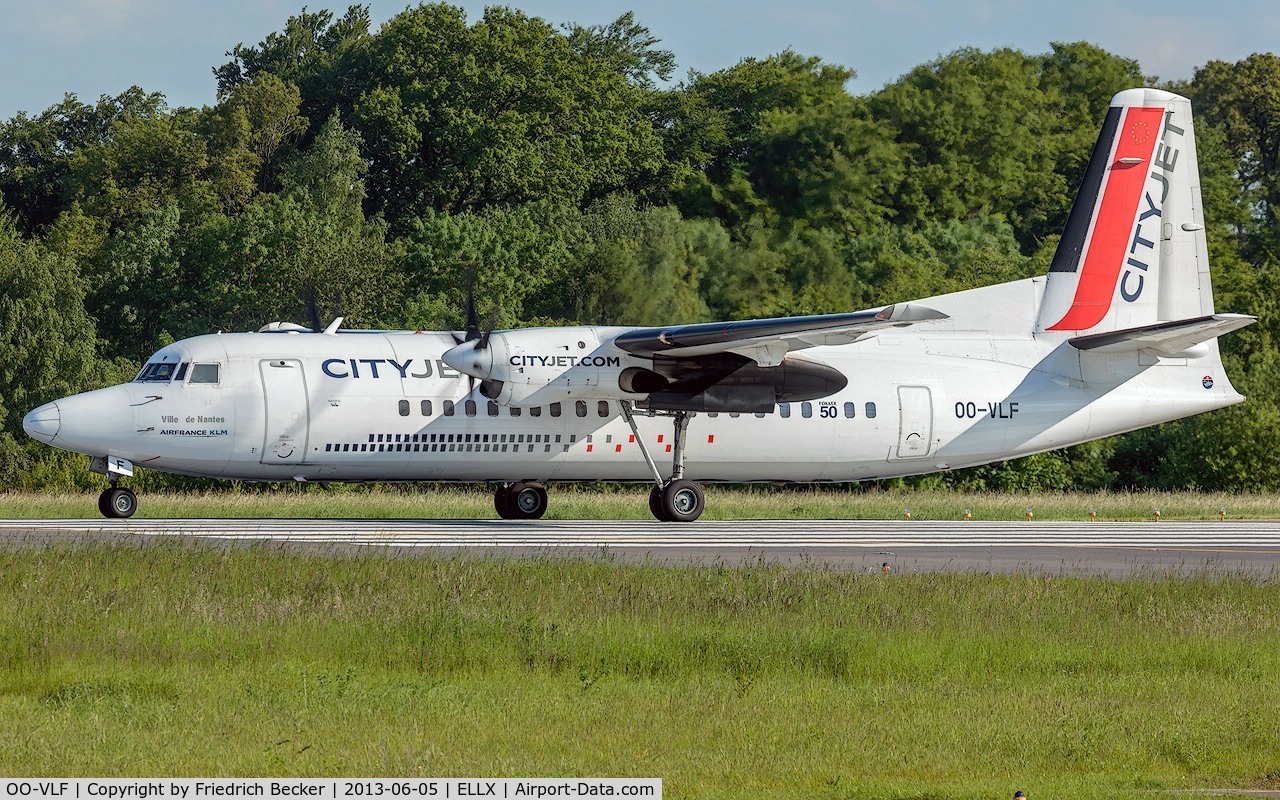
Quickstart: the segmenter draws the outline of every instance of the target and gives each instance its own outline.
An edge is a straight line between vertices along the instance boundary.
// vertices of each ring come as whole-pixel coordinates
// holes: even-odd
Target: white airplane
[[[1190,102],[1155,89],[1130,89],[1114,96],[1048,275],[855,313],[639,328],[587,326],[480,331],[472,305],[467,332],[339,331],[340,318],[321,332],[276,322],[256,333],[195,336],[160,349],[132,382],[57,400],[31,411],[22,422],[28,434],[53,446],[91,456],[91,468],[111,480],[98,505],[107,517],[131,517],[137,497],[118,482],[139,467],[199,476],[256,481],[343,482],[492,482],[497,513],[504,518],[540,518],[547,508],[546,481],[653,481],[649,507],[659,521],[693,521],[704,511],[702,482],[861,481],[986,464],[1083,442],[1242,402],[1222,368],[1216,337],[1256,321],[1248,315],[1214,313]]]

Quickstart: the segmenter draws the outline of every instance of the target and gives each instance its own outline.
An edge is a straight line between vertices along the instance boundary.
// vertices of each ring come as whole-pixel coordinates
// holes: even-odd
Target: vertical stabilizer
[[[1037,326],[1039,331],[1105,332],[1212,314],[1213,306],[1190,100],[1156,89],[1129,89],[1114,96],[1051,265]]]

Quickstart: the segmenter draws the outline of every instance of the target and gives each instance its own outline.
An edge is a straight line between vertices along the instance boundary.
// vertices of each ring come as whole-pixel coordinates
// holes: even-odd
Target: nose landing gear
[[[98,508],[103,517],[119,519],[132,517],[138,508],[138,500],[134,491],[119,486],[119,482],[122,477],[132,477],[134,469],[133,465],[129,460],[116,456],[91,456],[89,471],[107,476],[110,486],[100,494],[98,500]]]
[[[98,508],[104,517],[121,519],[132,517],[136,511],[138,506],[137,496],[132,490],[118,486],[118,482],[112,481],[111,486],[100,494],[98,500]]]

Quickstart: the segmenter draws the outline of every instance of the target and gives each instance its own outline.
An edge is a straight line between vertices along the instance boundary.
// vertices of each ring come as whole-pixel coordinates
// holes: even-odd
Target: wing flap
[[[1110,332],[1075,337],[1069,340],[1070,344],[1080,350],[1101,353],[1118,353],[1148,350],[1164,356],[1174,356],[1202,343],[1256,322],[1256,317],[1238,314],[1216,314],[1206,316],[1154,324]]]

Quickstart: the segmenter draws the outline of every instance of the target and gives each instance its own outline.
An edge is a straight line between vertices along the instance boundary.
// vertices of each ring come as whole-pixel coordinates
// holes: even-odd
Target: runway
[[[515,522],[494,520],[338,520],[262,519],[158,520],[156,519],[0,520],[0,548],[41,547],[59,543],[118,542],[147,545],[163,541],[200,542],[217,546],[267,545],[284,549],[343,554],[370,550],[400,556],[444,554],[595,558],[661,564],[774,564],[865,571],[915,572],[961,572],[1124,577],[1171,574],[1245,575],[1262,579],[1280,577],[1280,521],[1121,523],[1053,522],[772,520],[712,521],[681,525],[643,521],[553,520]]]

